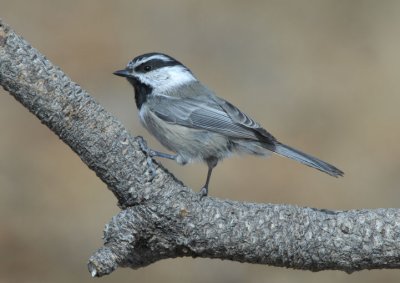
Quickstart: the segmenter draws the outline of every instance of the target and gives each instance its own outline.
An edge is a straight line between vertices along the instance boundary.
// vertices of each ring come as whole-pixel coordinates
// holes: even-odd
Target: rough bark
[[[119,266],[137,268],[146,266],[161,259],[185,256],[227,259],[242,262],[264,264],[316,271],[332,269],[350,272],[365,269],[400,268],[400,209],[390,209],[331,211],[285,205],[244,203],[207,197],[200,199],[196,193],[186,187],[177,179],[156,163],[156,177],[152,178],[151,173],[148,169],[146,156],[141,150],[135,137],[131,136],[119,121],[110,114],[84,90],[0,20],[0,84],[56,134],[87,164],[117,197],[121,210],[106,226],[104,233],[104,245],[90,257],[88,266],[92,276],[101,276],[110,273]]]

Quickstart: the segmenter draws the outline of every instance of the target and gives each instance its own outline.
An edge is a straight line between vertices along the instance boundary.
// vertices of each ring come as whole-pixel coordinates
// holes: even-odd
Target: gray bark
[[[0,20],[0,83],[3,87],[46,125],[77,153],[84,163],[88,165],[115,195],[122,210],[106,226],[104,233],[104,245],[90,257],[88,266],[92,276],[101,276],[110,273],[119,266],[137,268],[146,266],[161,259],[187,256],[226,259],[242,262],[263,264],[315,271],[332,269],[350,272],[365,269],[400,268],[400,209],[389,209],[332,211],[286,205],[244,203],[207,197],[202,199],[155,162],[156,178],[152,177],[147,165],[147,158],[140,148],[137,139],[129,134],[122,124],[101,106],[84,90]]]

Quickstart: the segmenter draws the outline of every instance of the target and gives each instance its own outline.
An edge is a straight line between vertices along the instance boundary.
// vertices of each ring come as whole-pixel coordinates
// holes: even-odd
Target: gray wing
[[[251,139],[260,140],[260,135],[268,141],[276,140],[269,134],[263,128],[233,105],[217,97],[213,96],[200,95],[195,97],[182,97],[178,98],[165,96],[156,97],[154,101],[154,105],[151,109],[158,117],[169,123],[201,130],[206,130],[222,134],[230,137],[237,138]]]
[[[243,126],[254,130],[255,131],[268,141],[275,141],[276,139],[256,122],[249,117],[235,106],[229,102],[218,97],[214,96],[213,95],[214,102],[215,100],[218,105],[220,105],[222,109],[226,112],[233,122]]]

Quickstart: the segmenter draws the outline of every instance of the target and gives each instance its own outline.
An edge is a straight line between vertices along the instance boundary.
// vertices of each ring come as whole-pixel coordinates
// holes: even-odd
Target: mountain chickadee
[[[337,168],[321,160],[281,143],[257,123],[236,107],[227,101],[218,97],[198,80],[188,68],[170,56],[160,53],[149,53],[139,56],[130,61],[125,69],[114,72],[116,76],[126,77],[134,88],[136,105],[139,111],[140,122],[163,146],[177,154],[175,155],[149,150],[151,155],[175,160],[183,165],[189,162],[200,161],[207,163],[208,167],[206,182],[200,192],[201,196],[207,196],[212,171],[219,161],[235,153],[244,153],[258,155],[266,155],[271,152],[287,157],[335,177],[342,176],[343,172]]]

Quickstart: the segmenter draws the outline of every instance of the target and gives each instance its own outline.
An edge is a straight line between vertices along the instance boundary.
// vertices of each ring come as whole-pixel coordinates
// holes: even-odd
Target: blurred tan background
[[[331,162],[346,172],[345,178],[336,179],[284,158],[237,157],[224,161],[214,172],[210,194],[217,197],[254,202],[284,203],[331,209],[400,207],[399,171],[400,167],[400,94],[400,1],[297,0],[287,1],[36,1],[0,0],[0,17],[95,97],[101,103],[124,122],[133,134],[146,136],[153,147],[162,149],[139,125],[131,87],[125,80],[112,75],[113,71],[122,68],[130,59],[145,52],[160,51],[171,55],[184,63],[208,86],[249,114],[284,142]],[[351,275],[334,271],[316,273],[215,260],[186,258],[162,261],[140,270],[120,269],[105,278],[91,279],[86,268],[87,259],[102,243],[101,237],[104,224],[118,211],[115,198],[74,153],[32,115],[4,91],[0,91],[0,282],[279,282],[399,282],[400,271],[363,271]],[[206,176],[206,167],[202,165],[179,166],[165,160],[161,162],[187,184],[198,191]]]

